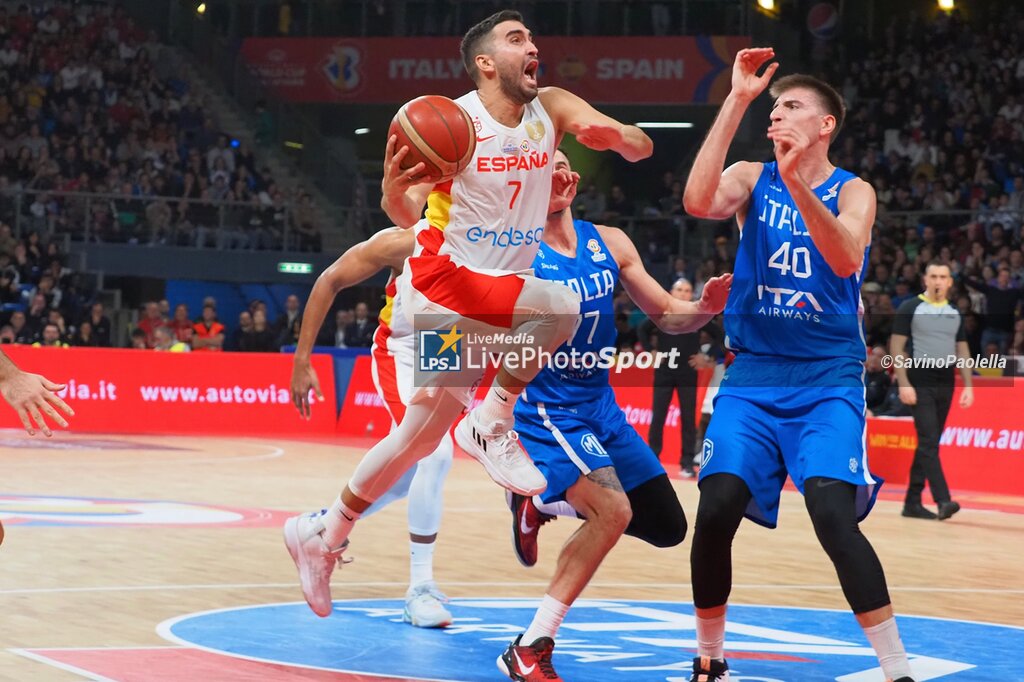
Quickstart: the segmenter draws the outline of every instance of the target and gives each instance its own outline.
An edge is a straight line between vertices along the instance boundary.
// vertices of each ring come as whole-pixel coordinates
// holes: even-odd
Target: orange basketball
[[[401,169],[406,170],[421,162],[425,164],[425,169],[421,175],[435,183],[442,182],[455,176],[469,164],[475,152],[476,140],[474,125],[468,113],[454,101],[446,97],[435,95],[420,96],[403,105],[390,124],[389,135],[397,135],[396,152],[406,145],[410,150],[401,163]]]

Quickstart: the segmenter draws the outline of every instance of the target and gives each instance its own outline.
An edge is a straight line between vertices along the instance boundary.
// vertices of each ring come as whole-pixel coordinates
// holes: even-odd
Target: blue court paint
[[[216,652],[275,663],[344,672],[472,682],[499,679],[494,660],[529,623],[540,600],[492,599],[455,599],[448,605],[456,620],[446,630],[423,630],[401,623],[401,600],[336,600],[334,613],[327,619],[317,618],[304,603],[275,604],[192,614],[162,623],[157,632],[172,641]],[[692,605],[684,603],[617,600],[582,600],[574,606],[558,635],[554,658],[556,670],[567,680],[687,682],[696,645]],[[851,613],[840,611],[769,606],[731,605],[726,647],[734,682],[791,682],[795,680],[840,680],[844,682],[883,682],[876,659]],[[1024,628],[902,615],[898,623],[918,682],[929,680],[1024,680]]]

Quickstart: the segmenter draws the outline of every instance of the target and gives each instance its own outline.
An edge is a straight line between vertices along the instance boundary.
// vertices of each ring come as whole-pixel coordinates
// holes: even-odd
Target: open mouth
[[[524,76],[528,84],[532,86],[537,86],[537,74],[539,67],[539,61],[533,60],[527,64],[524,70]]]

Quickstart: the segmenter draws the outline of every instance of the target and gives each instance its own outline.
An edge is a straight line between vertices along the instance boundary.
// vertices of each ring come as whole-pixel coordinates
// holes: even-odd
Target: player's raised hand
[[[384,174],[381,186],[382,192],[385,196],[400,196],[410,187],[426,180],[420,180],[420,174],[425,170],[426,166],[423,162],[403,171],[400,165],[409,152],[409,148],[403,145],[400,149],[396,150],[397,136],[391,134],[386,145],[384,163]]]
[[[293,365],[293,372],[291,382],[292,401],[303,418],[310,419],[312,411],[310,399],[310,390],[314,392],[317,400],[321,402],[324,400],[316,371],[310,364],[296,361]]]
[[[582,124],[576,134],[577,141],[587,147],[597,151],[602,151],[619,148],[624,140],[622,126],[616,126],[593,124]]]
[[[75,412],[55,393],[64,389],[65,385],[52,382],[40,375],[19,371],[0,386],[0,394],[16,411],[28,435],[35,435],[36,428],[40,430],[48,437],[52,436],[52,432],[43,415],[48,417],[59,426],[65,428],[69,425],[60,412],[71,417]]]
[[[552,181],[552,189],[549,201],[548,214],[553,213],[563,210],[571,205],[574,200],[577,193],[578,185],[580,178],[579,174],[560,167],[553,172]]]
[[[724,310],[730,291],[733,278],[732,273],[727,273],[708,280],[703,288],[702,295],[698,303],[698,307],[702,313],[718,314]]]
[[[747,101],[752,101],[767,87],[778,66],[778,62],[772,62],[759,77],[757,73],[763,65],[775,56],[773,48],[747,48],[739,51],[735,59],[732,74],[732,92],[739,97]]]
[[[767,138],[773,141],[778,169],[783,178],[787,179],[795,177],[798,170],[799,162],[803,154],[811,145],[811,139],[802,132],[779,123],[774,123],[768,128]]]

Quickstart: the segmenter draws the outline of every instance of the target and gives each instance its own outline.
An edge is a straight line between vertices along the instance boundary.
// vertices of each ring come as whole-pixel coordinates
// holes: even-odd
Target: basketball
[[[474,126],[469,114],[457,103],[446,97],[435,95],[427,95],[411,100],[400,108],[390,125],[389,136],[397,135],[396,152],[406,145],[410,150],[402,161],[401,168],[406,171],[422,161],[426,167],[422,175],[434,183],[442,182],[455,176],[468,165],[475,151],[476,141]]]

